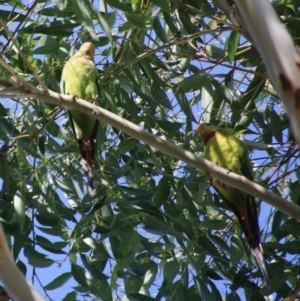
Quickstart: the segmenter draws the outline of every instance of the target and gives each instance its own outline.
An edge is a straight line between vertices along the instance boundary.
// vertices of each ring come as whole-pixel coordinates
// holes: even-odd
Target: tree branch
[[[101,121],[115,127],[131,136],[148,144],[162,152],[180,160],[206,173],[222,182],[252,195],[274,206],[288,215],[299,220],[300,212],[300,207],[293,203],[287,201],[258,184],[214,164],[209,161],[196,156],[192,153],[168,141],[162,139],[142,129],[138,126],[106,110],[84,100],[70,96],[59,94],[50,90],[46,92],[29,84],[31,89],[28,93],[28,86],[23,91],[23,86],[11,80],[0,78],[0,85],[10,88],[0,90],[0,95],[5,94],[7,96],[7,91],[13,90],[19,92],[16,94],[9,93],[11,97],[21,96],[35,98],[52,104],[66,107],[77,110],[87,115],[92,116]]]
[[[269,79],[274,86],[286,108],[292,126],[294,137],[300,146],[300,92],[300,62],[298,58],[292,38],[279,19],[271,4],[268,0],[234,0],[235,3],[238,8],[244,22],[255,46],[260,53],[266,67]]]
[[[0,223],[0,278],[7,293],[13,300],[18,301],[46,301],[26,280],[24,276],[20,271],[15,263],[13,258],[7,245],[5,235],[3,231],[2,225]]]
[[[241,20],[239,12],[236,8],[229,4],[229,1],[219,0],[213,0],[212,2],[222,11],[224,12],[227,17],[232,23],[232,29],[238,31],[243,35],[249,40],[251,41],[251,38],[248,33],[244,23],[243,20]]]

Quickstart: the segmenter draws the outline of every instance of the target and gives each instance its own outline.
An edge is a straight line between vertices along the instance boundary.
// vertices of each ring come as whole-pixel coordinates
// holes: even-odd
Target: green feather
[[[87,42],[82,45],[77,53],[74,54],[66,63],[63,69],[60,86],[62,94],[74,95],[87,101],[95,103],[99,95],[99,91],[98,72],[94,63],[94,44]],[[76,110],[70,110],[68,111],[70,123],[77,141],[79,145],[82,157],[81,164],[82,162],[83,169],[88,179],[88,190],[91,195],[94,194],[93,176],[94,170],[94,164],[96,148],[96,138],[99,125],[99,121],[94,118],[79,112]]]
[[[198,127],[198,131],[202,138],[204,143],[204,158],[239,175],[244,176],[253,181],[251,165],[245,146],[240,140],[226,130],[222,128],[205,123],[200,123]],[[222,183],[216,179],[212,179],[212,184],[220,195],[237,217],[248,242],[253,255],[255,256],[265,279],[268,287],[270,287],[270,283],[265,266],[262,253],[262,248],[260,242],[260,235],[255,198],[252,196],[235,188],[229,186]]]

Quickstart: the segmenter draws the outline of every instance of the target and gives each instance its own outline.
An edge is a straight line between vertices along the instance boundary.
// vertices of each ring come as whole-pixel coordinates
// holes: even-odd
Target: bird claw
[[[100,110],[98,109],[94,109],[92,112],[93,115],[99,115],[100,114]]]
[[[76,100],[78,97],[78,95],[73,95],[72,100],[75,101],[76,101]]]

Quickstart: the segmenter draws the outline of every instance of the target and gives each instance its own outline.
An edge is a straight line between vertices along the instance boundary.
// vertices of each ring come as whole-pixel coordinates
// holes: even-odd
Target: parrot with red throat
[[[94,60],[95,47],[91,42],[85,42],[80,48],[66,63],[63,68],[60,85],[61,93],[63,94],[74,95],[89,102],[96,104],[99,94],[99,89],[98,72],[95,65]],[[81,161],[82,167],[88,181],[88,191],[90,195],[94,195],[95,191],[94,184],[94,166],[96,147],[96,139],[99,126],[99,121],[92,117],[73,109],[68,110],[69,120],[76,139],[78,143],[82,158]]]
[[[244,176],[252,181],[253,179],[251,165],[246,149],[242,142],[237,138],[224,129],[207,123],[200,123],[197,129],[204,143],[204,153],[203,157],[213,163],[229,170],[239,175]],[[250,247],[252,253],[255,257],[266,283],[267,287],[271,287],[267,271],[265,266],[262,247],[260,241],[260,233],[255,198],[248,194],[237,189],[224,184],[216,179],[211,179],[212,184],[216,190],[236,216],[241,226]]]

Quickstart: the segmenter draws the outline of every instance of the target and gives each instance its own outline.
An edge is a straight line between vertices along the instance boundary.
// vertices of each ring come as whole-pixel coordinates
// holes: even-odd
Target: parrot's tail
[[[271,284],[267,272],[265,265],[262,251],[262,247],[260,243],[259,229],[257,213],[256,209],[255,200],[252,196],[248,195],[247,204],[247,209],[244,211],[239,211],[236,206],[232,203],[228,201],[227,202],[229,206],[236,215],[242,228],[249,245],[252,253],[255,257],[259,266],[263,276],[266,282],[267,287],[271,288]]]
[[[264,261],[262,250],[262,247],[260,243],[259,246],[255,248],[251,248],[251,251],[253,255],[254,255],[256,259],[263,276],[266,282],[267,287],[270,288],[271,286],[270,280],[268,275]]]
[[[78,140],[80,147],[82,157],[81,162],[82,167],[85,174],[87,178],[88,184],[88,191],[91,196],[93,196],[95,192],[94,183],[94,171],[95,151],[95,141],[93,140]]]
[[[88,191],[91,196],[93,196],[95,192],[94,183],[94,165],[92,162],[88,162],[86,159],[82,158],[81,161],[82,167],[85,174],[87,178],[88,182]]]

